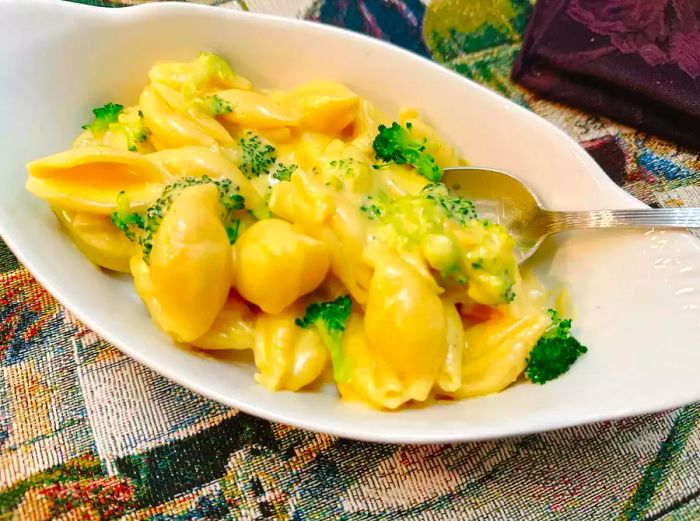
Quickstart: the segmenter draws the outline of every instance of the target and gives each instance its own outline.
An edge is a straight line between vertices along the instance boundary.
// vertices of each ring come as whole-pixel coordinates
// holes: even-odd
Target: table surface
[[[450,519],[700,519],[700,406],[694,405],[668,412],[500,441],[415,447],[361,443],[308,432],[254,418],[189,392],[121,354],[76,320],[37,284],[0,241],[0,519],[140,519],[159,520],[240,519],[347,520]],[[578,140],[618,184],[650,206],[700,205],[700,157],[669,143],[597,117],[539,99],[509,81],[509,73],[532,5],[530,0],[434,0],[427,5],[419,0],[212,0],[199,2],[222,7],[302,17],[380,36],[413,51],[432,58],[547,118]],[[82,0],[87,4],[109,7],[143,2],[128,1]]]

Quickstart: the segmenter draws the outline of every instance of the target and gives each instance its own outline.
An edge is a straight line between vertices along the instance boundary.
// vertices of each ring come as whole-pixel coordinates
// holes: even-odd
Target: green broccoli
[[[138,151],[137,145],[147,139],[150,134],[150,132],[143,122],[143,114],[140,110],[138,113],[139,118],[135,121],[131,121],[119,122],[119,116],[122,112],[124,107],[118,104],[109,103],[104,106],[92,110],[95,117],[94,122],[82,126],[83,129],[88,130],[97,138],[102,137],[107,130],[118,131],[122,131],[126,138],[128,151]]]
[[[240,138],[239,143],[241,154],[240,169],[244,175],[250,179],[269,173],[270,168],[276,161],[276,150],[272,145],[263,143],[260,137],[248,131],[244,137]]]
[[[132,212],[130,208],[130,201],[127,195],[123,190],[117,195],[117,208],[111,215],[111,219],[115,226],[124,233],[129,240],[134,241],[135,239],[135,235],[132,227],[135,227],[139,229],[144,229],[144,221],[141,215],[135,212]]]
[[[378,205],[372,202],[372,197],[367,197],[365,202],[360,206],[360,210],[366,215],[368,219],[373,220],[377,219],[381,217],[383,213],[383,209]]]
[[[502,295],[502,301],[506,303],[512,303],[516,296],[516,294],[512,286],[510,286],[505,289]],[[507,269],[504,275],[507,276],[508,274]]]
[[[447,186],[441,183],[430,183],[423,188],[420,194],[401,196],[395,199],[391,199],[382,191],[372,196],[366,196],[359,209],[371,220],[382,219],[395,225],[399,229],[403,239],[422,239],[423,235],[430,233],[438,233],[442,230],[446,220],[451,219],[461,226],[465,225],[469,222],[478,218],[475,208],[472,202],[464,198],[451,194]]]
[[[241,223],[240,219],[236,219],[231,223],[226,225],[226,231],[229,241],[231,245],[235,244],[240,233],[240,229]]]
[[[388,163],[405,164],[411,164],[418,173],[433,182],[440,181],[443,171],[436,163],[434,158],[426,150],[425,139],[421,142],[414,140],[409,133],[411,126],[410,122],[404,127],[393,121],[391,128],[381,124],[378,128],[378,133],[373,142],[373,147],[376,157]],[[376,169],[383,165],[375,165]]]
[[[436,202],[443,208],[447,215],[461,225],[465,224],[468,220],[473,220],[478,218],[474,204],[470,201],[462,197],[451,194],[447,186],[442,183],[432,183],[423,188],[422,192],[427,198]]]
[[[279,181],[290,181],[292,173],[299,167],[295,164],[285,165],[281,163],[278,163],[277,169],[271,174],[273,178]]]
[[[94,135],[99,137],[106,132],[109,127],[110,123],[117,123],[119,114],[121,113],[124,107],[120,104],[108,103],[102,107],[94,108],[92,111],[95,117],[94,121],[81,127],[82,128],[89,131]]]
[[[233,111],[233,107],[231,103],[215,94],[214,95],[196,99],[194,103],[196,107],[206,114],[215,117],[230,113]]]
[[[525,371],[527,378],[534,383],[542,384],[555,379],[566,372],[570,367],[581,355],[589,350],[570,334],[571,324],[571,319],[562,319],[555,310],[550,309],[551,324],[529,354]]]
[[[296,319],[296,325],[306,329],[314,324],[330,353],[334,372],[334,377],[337,382],[346,382],[349,377],[349,368],[343,354],[342,336],[352,309],[352,302],[349,296],[343,295],[332,301],[311,303],[306,309],[303,319]]]
[[[366,196],[359,209],[371,220],[380,219],[385,216],[387,212],[391,207],[391,200],[384,192],[380,192],[373,196]]]
[[[220,193],[220,200],[224,210],[222,218],[227,234],[229,241],[231,245],[235,244],[240,233],[240,229],[241,223],[240,219],[234,218],[234,212],[245,209],[245,201],[244,197],[236,193],[231,193],[232,185],[228,179],[223,179],[216,182],[218,188]]]
[[[128,150],[135,152],[138,150],[137,145],[147,139],[150,134],[149,130],[145,125],[143,121],[143,114],[140,110],[138,113],[139,119],[134,122],[128,122],[120,124],[126,136]]]

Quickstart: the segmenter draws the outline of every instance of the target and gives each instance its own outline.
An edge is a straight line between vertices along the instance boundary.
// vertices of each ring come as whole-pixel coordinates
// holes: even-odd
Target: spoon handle
[[[663,208],[659,209],[637,209],[578,211],[573,212],[543,211],[544,226],[547,233],[555,233],[572,229],[589,228],[634,227],[681,228],[700,228],[700,208]]]

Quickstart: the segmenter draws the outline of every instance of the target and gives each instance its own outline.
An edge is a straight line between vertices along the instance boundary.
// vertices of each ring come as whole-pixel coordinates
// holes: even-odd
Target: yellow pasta
[[[530,276],[522,281],[514,253],[514,242],[504,227],[478,219],[472,204],[438,181],[444,167],[465,164],[458,152],[411,108],[402,109],[396,122],[340,83],[319,80],[284,91],[257,90],[221,57],[204,52],[191,62],[154,64],[136,105],[125,107],[111,102],[98,109],[68,150],[28,163],[27,190],[47,201],[84,256],[101,268],[132,273],[134,284],[155,324],[177,341],[204,350],[252,350],[257,368],[256,381],[269,389],[295,391],[332,376],[341,397],[388,410],[437,397],[463,398],[501,391],[521,376],[536,343],[555,322],[547,313],[547,297]]]
[[[151,134],[150,139],[157,150],[180,147],[189,145],[210,146],[216,144],[216,140],[185,115],[168,105],[154,87],[150,86],[145,88],[140,97],[139,104],[143,113],[144,121]]]
[[[529,273],[524,281],[517,281],[515,292],[528,298],[516,299],[510,304],[502,307],[479,323],[465,329],[462,356],[462,381],[460,386],[455,389],[442,389],[451,392],[452,396],[461,398],[499,392],[515,381],[525,368],[527,357],[533,346],[542,335],[549,324],[544,297],[535,279]]]
[[[65,208],[58,208],[54,210],[59,220],[69,232],[76,245],[89,260],[98,266],[111,270],[129,273],[129,261],[136,251],[135,245],[120,231],[113,224],[109,216],[91,213],[76,212]]]
[[[455,391],[460,388],[462,381],[462,363],[465,344],[464,326],[460,315],[454,303],[448,300],[443,301],[446,327],[447,352],[435,382],[440,390],[448,392]]]
[[[289,222],[277,219],[266,219],[257,222],[245,231],[234,246],[235,272],[234,286],[244,298],[260,307],[266,313],[275,314],[279,313],[303,296],[315,290],[325,278],[328,271],[329,261],[326,245],[322,242],[298,232]]]
[[[443,305],[438,295],[439,288],[432,277],[426,277],[397,255],[383,255],[376,263],[369,290],[368,302],[365,310],[364,327],[368,343],[374,354],[393,368],[401,375],[430,375],[434,378],[444,362],[447,352],[447,329]]]
[[[245,89],[251,89],[252,85],[249,80],[235,73],[224,59],[214,54],[203,52],[194,61],[186,63],[179,63],[167,62],[155,64],[149,72],[148,76],[150,81],[154,83],[164,83],[183,93],[186,97],[190,98],[200,93],[209,92],[228,88]]]
[[[264,314],[259,317],[256,326],[256,335],[253,348],[258,372],[256,381],[273,390],[298,390],[316,380],[322,373],[328,361],[328,353],[320,337],[315,331],[299,328],[295,323],[296,318],[304,309],[299,306],[292,306],[277,315]]]
[[[251,348],[255,339],[255,316],[246,302],[239,295],[230,295],[223,307],[214,320],[210,328],[201,336],[191,342],[193,346],[208,350],[246,350]]]
[[[201,102],[199,98],[191,101],[186,100],[182,94],[174,89],[164,84],[154,82],[151,85],[154,90],[176,114],[184,116],[193,122],[203,133],[208,135],[221,144],[231,144],[232,138],[221,123],[216,120],[212,115],[206,112],[206,106]]]
[[[485,323],[476,325],[465,332],[465,348],[463,354],[462,384],[454,392],[455,397],[461,398],[499,392],[515,381],[525,368],[528,353],[546,329],[548,322],[547,315],[543,313],[519,317],[510,315],[493,319]]]
[[[359,105],[357,114],[353,126],[353,131],[351,143],[367,155],[372,155],[372,143],[376,135],[377,129],[380,125],[391,125],[391,120],[367,100],[362,99]]]
[[[354,314],[350,317],[344,336],[343,345],[346,355],[351,361],[350,375],[347,381],[338,383],[339,392],[346,399],[363,401],[380,408],[395,409],[411,400],[420,401],[426,400],[429,395],[434,379],[429,375],[407,375],[402,378],[392,366],[376,356],[369,344],[365,333],[362,316]]]
[[[141,154],[112,148],[94,146],[76,148],[34,161],[27,165],[29,176],[26,187],[30,192],[58,206],[77,211],[108,215],[116,209],[117,196],[123,191],[128,191],[132,206],[136,209],[145,208],[157,195],[171,178],[166,172]]]
[[[243,90],[231,89],[217,92],[217,95],[230,104],[232,111],[223,115],[224,119],[239,126],[251,129],[266,129],[299,125],[300,111],[291,107],[286,107],[262,93]]]
[[[183,342],[194,341],[209,329],[224,303],[231,287],[232,271],[231,251],[225,229],[220,220],[217,188],[210,184],[186,187],[166,214],[154,238],[150,260],[150,275],[153,298],[157,301],[162,312],[162,327]]]
[[[296,89],[290,93],[286,101],[300,111],[299,125],[312,131],[331,134],[339,133],[356,119],[360,98],[341,84],[330,82],[312,82]]]

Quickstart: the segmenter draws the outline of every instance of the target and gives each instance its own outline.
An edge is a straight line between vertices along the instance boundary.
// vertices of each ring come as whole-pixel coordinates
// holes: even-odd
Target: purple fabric
[[[541,96],[586,110],[661,136],[680,144],[700,150],[700,0],[537,0],[525,34],[523,45],[512,72],[513,79]]]

